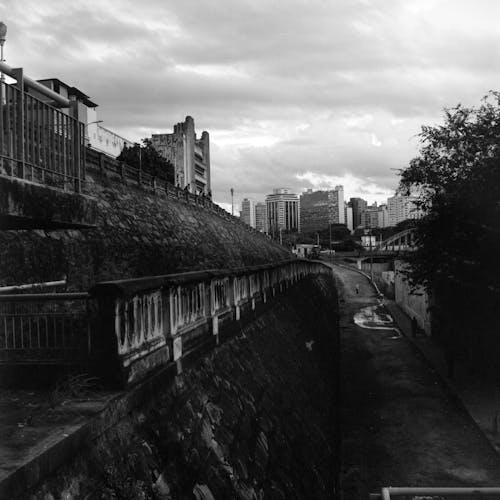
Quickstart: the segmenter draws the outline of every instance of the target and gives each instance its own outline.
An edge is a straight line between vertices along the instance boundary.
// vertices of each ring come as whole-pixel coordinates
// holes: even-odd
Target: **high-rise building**
[[[300,195],[300,219],[301,232],[306,233],[318,231],[325,229],[332,223],[345,223],[343,188],[342,186],[336,186],[335,190],[323,191],[315,191],[309,189]]]
[[[378,227],[382,227],[381,228],[390,226],[389,225],[389,216],[388,209],[386,204],[383,204],[378,207]]]
[[[247,198],[244,198],[241,203],[241,218],[245,223],[254,228],[256,227],[256,220],[255,205],[254,201]]]
[[[300,195],[300,220],[301,232],[306,233],[318,231],[325,229],[328,225],[330,221],[330,216],[328,208],[329,202],[328,195],[328,191],[314,191],[309,189]]]
[[[353,212],[353,228],[355,229],[361,225],[361,214],[366,207],[367,207],[367,203],[364,199],[360,198],[350,198],[349,204],[352,208]]]
[[[417,208],[415,197],[396,195],[387,199],[388,212],[388,222],[389,226],[394,226],[403,221],[409,219],[417,219],[423,216],[422,211]]]
[[[175,184],[182,188],[188,188],[189,192],[209,194],[211,189],[210,180],[210,161],[209,138],[208,132],[204,131],[199,139],[196,138],[193,117],[187,116],[185,121],[175,124],[173,133],[169,134],[153,134],[151,139],[153,147],[165,158],[171,162],[174,166],[174,170]]]
[[[332,191],[328,191],[329,205],[329,218],[331,223],[345,224],[344,196],[343,186],[339,185]]]
[[[266,196],[266,206],[268,231],[274,238],[278,234],[280,230],[293,232],[300,231],[300,202],[299,197],[295,194],[290,192],[289,188],[274,188],[273,193]]]
[[[353,230],[353,212],[352,208],[348,203],[344,202],[345,210],[345,223],[348,229],[352,232]]]
[[[365,208],[361,213],[361,226],[368,229],[379,227],[378,221],[379,219],[379,208],[375,202],[373,205],[365,207]]]
[[[268,233],[267,224],[267,210],[265,202],[257,202],[255,205],[255,227],[258,232]]]

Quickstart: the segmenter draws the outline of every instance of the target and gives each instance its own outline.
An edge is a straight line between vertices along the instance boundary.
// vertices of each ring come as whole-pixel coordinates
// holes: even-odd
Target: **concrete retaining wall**
[[[85,193],[97,198],[97,229],[80,230],[33,230],[0,232],[0,286],[59,280],[67,276],[70,290],[87,289],[98,281],[128,278],[210,268],[227,268],[266,263],[285,259],[292,256],[287,250],[245,227],[241,222],[228,215],[224,217],[202,206],[195,206],[167,195],[163,189],[154,190],[115,173],[94,167],[88,167]]]
[[[306,498],[322,499],[331,498],[338,454],[335,443],[335,344],[338,325],[337,300],[332,277],[324,275],[292,288],[257,318],[244,326],[230,339],[171,381],[165,380],[165,388],[144,407],[136,410],[110,429],[103,429],[102,435],[84,449],[74,460],[30,494],[33,500],[52,498],[148,498],[165,499],[190,498],[211,500],[271,498],[275,499]]]
[[[395,301],[411,318],[416,317],[419,326],[427,335],[431,335],[431,318],[429,308],[429,299],[427,293],[422,289],[412,290],[402,271],[404,264],[396,259],[395,264],[394,284],[395,294]]]

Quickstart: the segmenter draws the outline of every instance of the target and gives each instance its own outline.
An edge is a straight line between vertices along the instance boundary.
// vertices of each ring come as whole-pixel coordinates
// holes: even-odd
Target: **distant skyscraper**
[[[367,203],[364,199],[360,198],[350,198],[349,204],[352,208],[353,212],[353,228],[355,229],[361,225],[361,214],[366,207],[367,207]]]
[[[389,225],[389,218],[388,209],[386,204],[383,204],[378,207],[378,227],[382,227],[381,228],[390,226]]]
[[[388,220],[389,226],[394,226],[403,221],[409,219],[418,219],[424,214],[418,209],[415,203],[416,198],[407,196],[396,195],[387,199],[388,212]]]
[[[264,233],[268,233],[267,224],[267,211],[265,202],[259,202],[255,204],[255,226],[256,230]]]
[[[268,227],[268,232],[275,238],[280,230],[289,231],[300,231],[300,202],[299,197],[295,194],[290,192],[289,188],[274,188],[272,194],[267,195],[266,199],[266,203]]]
[[[379,208],[375,202],[373,205],[365,207],[361,214],[361,226],[368,229],[379,227]]]
[[[339,185],[340,186],[336,186],[334,190],[328,192],[329,204],[329,218],[331,223],[345,224],[344,196],[343,186]]]
[[[241,218],[245,223],[254,228],[256,227],[256,220],[255,205],[254,201],[246,198],[241,201]]]
[[[345,223],[348,229],[352,232],[353,230],[353,210],[351,206],[344,202],[345,208]]]
[[[300,195],[300,220],[301,232],[306,233],[319,231],[325,229],[328,225],[330,220],[328,205],[329,207],[328,191],[314,191],[310,189]]]
[[[301,232],[306,233],[318,231],[325,229],[331,223],[336,224],[345,222],[343,186],[336,186],[335,190],[325,191],[313,191],[309,189],[301,195],[300,200]]]

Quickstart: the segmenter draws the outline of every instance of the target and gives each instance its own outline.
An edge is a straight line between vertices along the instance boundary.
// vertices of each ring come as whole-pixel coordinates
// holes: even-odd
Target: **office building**
[[[343,188],[342,186],[336,186],[334,190],[324,191],[315,191],[309,189],[300,195],[300,224],[302,233],[306,233],[318,231],[325,229],[331,224],[345,223],[345,214]]]
[[[353,212],[353,228],[355,229],[361,225],[361,215],[363,211],[367,206],[366,200],[359,198],[350,198],[349,204],[352,208]]]
[[[241,203],[241,209],[240,216],[243,221],[248,225],[254,228],[256,227],[256,222],[255,205],[254,201],[247,198],[244,198]]]
[[[345,208],[345,223],[348,229],[352,232],[353,230],[353,212],[352,207],[348,205],[350,204],[344,202]]]
[[[255,227],[258,232],[268,233],[267,224],[267,211],[265,202],[257,202],[255,205]]]
[[[275,238],[280,231],[300,232],[300,202],[299,197],[287,188],[275,188],[272,194],[266,195],[266,207],[268,232]]]
[[[410,219],[417,219],[423,216],[422,211],[417,208],[415,197],[396,195],[387,199],[388,214],[388,222],[389,226],[394,226],[401,222]]]

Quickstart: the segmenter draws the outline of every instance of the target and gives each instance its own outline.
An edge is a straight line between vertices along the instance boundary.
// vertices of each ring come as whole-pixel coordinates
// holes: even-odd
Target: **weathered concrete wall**
[[[395,301],[409,316],[416,318],[420,328],[424,330],[427,335],[431,335],[431,317],[429,307],[429,299],[427,294],[424,289],[412,290],[408,282],[402,273],[403,267],[403,262],[395,260],[395,267],[394,283],[395,295]]]
[[[148,189],[134,181],[122,179],[119,175],[93,167],[88,169],[86,193],[96,197],[98,202],[97,229],[79,230],[57,230],[48,232],[41,230],[0,232],[0,285],[9,285],[57,280],[67,276],[70,289],[86,289],[97,281],[163,274],[180,271],[259,264],[289,258],[291,253],[261,235],[250,231],[234,219],[222,217],[204,208],[187,204],[179,200],[167,197],[164,191]]]
[[[238,335],[227,341],[176,379],[146,407],[134,412],[87,447],[75,460],[32,492],[32,500],[57,498],[186,499],[315,499],[332,498],[337,452],[334,436],[335,426],[335,344],[337,332],[337,300],[331,276],[322,276],[313,280],[307,279],[275,301],[263,314],[242,328]]]

